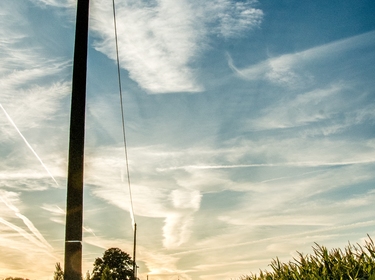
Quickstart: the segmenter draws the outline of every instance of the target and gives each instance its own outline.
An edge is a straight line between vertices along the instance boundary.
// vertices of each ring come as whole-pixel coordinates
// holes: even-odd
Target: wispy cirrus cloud
[[[6,187],[25,190],[25,186],[39,190],[46,187],[43,181],[45,174],[36,174],[42,171],[34,166],[34,159],[30,158],[31,153],[22,146],[18,146],[23,140],[38,158],[48,169],[53,177],[59,174],[65,176],[65,155],[55,149],[64,145],[66,141],[61,136],[68,124],[68,115],[66,111],[66,100],[70,91],[70,82],[65,80],[71,66],[70,58],[66,60],[62,57],[52,57],[46,54],[44,45],[34,41],[33,34],[33,28],[25,15],[26,10],[20,2],[10,2],[5,4],[1,2],[0,7],[2,15],[0,19],[1,29],[0,33],[4,39],[0,41],[0,55],[2,63],[0,67],[0,85],[2,113],[0,120],[0,132],[2,136],[0,140],[1,150],[0,154],[5,159],[2,163],[1,179]],[[37,178],[42,180],[39,185],[35,182]],[[28,176],[22,178],[22,174]],[[31,184],[25,185],[26,181]]]
[[[1,213],[0,218],[1,268],[1,278],[11,275],[20,277],[42,279],[41,273],[45,275],[60,257],[53,247],[53,242],[46,235],[39,216],[36,218],[26,206],[31,201],[21,196],[25,193],[40,192],[53,186],[49,177],[34,155],[36,154],[57,181],[66,176],[65,153],[61,153],[56,148],[65,144],[60,129],[67,127],[67,120],[64,122],[64,99],[68,96],[70,83],[65,80],[71,63],[63,58],[49,57],[45,52],[45,46],[33,37],[33,27],[26,15],[29,3],[10,1],[2,1],[0,5],[0,38],[0,58],[2,62],[0,66],[0,102],[2,107],[0,119],[0,155],[2,159],[0,165],[0,203]],[[43,259],[43,262],[35,263],[33,267],[24,266],[36,259]],[[29,151],[31,146],[35,154]],[[13,275],[16,270],[18,275]]]
[[[258,2],[253,0],[249,1],[234,2],[227,0],[216,0],[206,4],[205,10],[206,9],[208,16],[207,22],[212,23],[213,31],[227,39],[240,36],[243,36],[245,32],[254,28],[258,27],[261,23],[263,18],[263,14],[262,10],[255,8]]]
[[[374,143],[370,139],[359,145],[350,141],[341,141],[314,139],[301,139],[297,136],[283,139],[270,137],[257,141],[234,140],[227,143],[228,148],[214,149],[198,147],[183,151],[166,149],[161,146],[130,149],[131,172],[135,210],[136,216],[164,218],[163,235],[164,248],[178,248],[189,242],[192,229],[200,212],[201,201],[206,193],[218,193],[224,190],[230,190],[244,193],[243,197],[249,196],[249,204],[255,206],[250,210],[246,207],[234,205],[236,214],[241,209],[254,213],[272,204],[274,209],[284,209],[285,205],[289,205],[294,198],[308,193],[310,195],[351,184],[359,184],[372,179],[370,169],[374,162]],[[94,186],[93,191],[95,195],[128,212],[128,195],[125,184],[121,180],[121,158],[118,149],[105,148],[101,154],[97,149],[91,156],[86,171],[88,182]],[[327,224],[333,220],[323,222],[318,215],[306,213],[312,217],[308,223],[318,225]],[[233,172],[254,174],[241,182],[232,176]],[[280,220],[280,224],[287,223],[297,216],[293,215]],[[280,194],[275,188],[276,186],[284,191]],[[246,218],[242,225],[246,225]],[[267,204],[262,203],[266,200]]]
[[[73,0],[28,0],[40,6],[52,6],[62,8],[71,8],[76,6],[77,1]]]
[[[2,100],[5,102],[1,105],[6,111],[2,112],[0,119],[0,132],[2,136],[0,143],[2,147],[1,154],[6,160],[1,163],[2,169],[0,177],[5,182],[4,186],[11,185],[17,188],[16,180],[20,183],[19,187],[24,186],[34,186],[36,190],[47,186],[43,183],[34,185],[31,181],[36,178],[43,179],[48,173],[58,182],[60,176],[66,177],[65,154],[56,149],[63,146],[67,143],[61,136],[68,125],[67,113],[64,112],[64,107],[61,102],[66,98],[69,91],[69,83],[57,83],[52,85],[40,86],[33,86],[28,89],[18,90],[17,94],[12,94],[17,89],[10,89],[2,92]],[[38,161],[42,164],[43,168],[36,167],[34,164]],[[21,182],[27,180],[27,178],[31,180],[28,185],[25,185]],[[50,126],[50,129],[42,133],[37,133]],[[51,127],[52,122],[60,123],[58,125]],[[44,168],[49,171],[43,171]]]
[[[205,49],[209,41],[209,36],[215,33],[227,38],[238,36],[247,30],[259,25],[262,18],[262,11],[253,7],[255,1],[233,2],[225,0],[216,0],[206,4],[196,1],[179,1],[162,0],[150,2],[118,1],[117,12],[119,47],[119,53],[122,67],[128,70],[130,77],[136,81],[141,87],[152,93],[185,92],[201,92],[203,88],[196,72],[200,70],[194,66],[194,61]],[[112,13],[111,6],[99,1],[94,4],[91,25],[96,32],[97,40],[95,44],[96,49],[106,54],[111,58],[115,60],[115,51]]]
[[[144,180],[132,180],[132,192],[135,215],[145,217],[160,218],[164,218],[163,235],[163,243],[166,248],[175,248],[188,241],[191,234],[191,227],[193,220],[193,214],[199,210],[202,195],[199,190],[187,188],[181,188],[172,180],[165,181],[164,183],[148,179]],[[122,180],[121,175],[124,169],[122,154],[118,152],[120,148],[104,148],[101,154],[96,151],[90,156],[88,156],[86,172],[86,182],[93,185],[92,193],[96,196],[126,211],[129,211],[130,199],[127,184]],[[131,178],[140,172],[136,167],[131,168]],[[149,171],[150,175],[156,172],[151,169],[156,168],[151,165]],[[161,183],[165,186],[161,187],[155,187]],[[131,166],[136,166],[132,161]],[[145,158],[145,154],[139,156]]]
[[[271,129],[282,129],[294,127],[300,127],[309,124],[329,119],[342,110],[344,104],[342,95],[345,90],[346,85],[342,83],[340,84],[331,85],[326,88],[318,89],[291,97],[286,96],[280,101],[271,105],[263,110],[263,116],[254,119],[248,122],[249,128],[254,130]],[[335,99],[335,103],[331,101]],[[342,99],[342,103],[338,101]]]
[[[148,274],[154,279],[173,279],[177,273],[181,279],[218,279],[234,277],[268,264],[276,255],[289,260],[293,250],[308,250],[314,241],[344,242],[374,229],[373,210],[374,194],[372,190],[375,145],[371,135],[374,113],[371,79],[363,78],[368,64],[357,61],[370,61],[374,38],[373,32],[295,53],[271,57],[255,65],[239,69],[232,60],[231,67],[244,81],[221,76],[223,86],[203,95],[151,96],[137,90],[126,95],[128,112],[131,117],[129,137],[140,141],[130,141],[129,156],[134,205],[139,232],[138,258],[142,278]],[[256,59],[249,50],[252,30],[261,24],[263,14],[255,1],[183,1],[158,0],[154,1],[117,1],[121,56],[121,64],[140,87],[150,93],[204,91],[206,81],[201,80],[200,66],[215,67],[203,56],[211,47],[220,52],[222,46],[232,45],[237,57]],[[54,15],[64,13],[76,4],[73,0],[10,1],[0,3],[1,40],[0,45],[0,102],[60,183],[65,179],[68,122],[70,62],[64,58],[48,57],[47,44],[37,36],[43,20],[49,19],[54,32],[47,37],[57,45],[63,40],[54,41],[67,33],[73,34],[73,25]],[[51,188],[51,181],[4,115],[0,115],[0,185],[17,211],[1,201],[0,236],[0,267],[16,267],[7,274],[39,279],[42,273],[50,278],[55,262],[62,260],[64,214],[62,189]],[[89,87],[88,134],[95,130],[95,139],[88,137],[85,173],[84,267],[91,269],[93,260],[109,247],[117,247],[132,252],[132,225],[128,218],[129,201],[120,141],[119,119],[113,106],[119,103],[111,95],[106,78],[101,77],[95,82],[100,88]],[[114,60],[113,25],[110,2],[91,1],[94,47]],[[107,72],[108,60],[94,51],[90,61],[93,70],[100,63],[101,70]],[[42,237],[55,248],[58,254],[43,247]],[[49,258],[43,264],[33,264],[32,260],[45,258]],[[242,36],[238,49],[233,40]],[[55,28],[67,24],[72,29]],[[264,46],[262,38],[254,43]],[[210,59],[222,59],[210,53]],[[227,70],[217,68],[221,74]],[[29,20],[34,17],[33,27]]]
[[[128,70],[131,78],[138,82],[140,86],[151,92],[157,93],[179,91],[197,92],[203,90],[196,81],[193,71],[189,65],[199,48],[197,44],[200,37],[204,36],[198,27],[199,23],[192,21],[193,13],[191,5],[186,1],[177,2],[171,1],[160,1],[147,3],[121,1],[117,6],[119,53],[122,67]],[[91,27],[96,31],[99,38],[95,43],[96,49],[115,59],[115,52],[112,7],[101,2],[97,2],[94,7]]]
[[[230,68],[241,78],[248,80],[265,80],[275,84],[289,88],[298,88],[305,87],[312,84],[314,81],[314,75],[307,69],[315,67],[316,63],[322,62],[327,66],[327,61],[336,60],[350,52],[360,49],[365,49],[375,44],[375,31],[340,40],[299,52],[272,57],[257,64],[241,69],[237,68],[229,54],[228,57],[228,63]]]
[[[298,133],[302,136],[306,137],[311,136],[328,136],[338,134],[354,126],[373,120],[375,116],[373,112],[374,105],[372,103],[357,105],[368,97],[366,90],[354,94],[353,86],[349,83],[341,81],[337,83],[332,83],[324,87],[314,89],[310,91],[302,92],[296,95],[286,95],[277,102],[271,104],[260,112],[259,116],[248,121],[246,128],[253,131],[289,129],[298,129]]]
[[[41,206],[42,209],[45,210],[50,213],[51,217],[51,221],[61,224],[65,224],[65,214],[66,214],[65,210],[64,210],[57,205],[46,204],[46,203]]]
[[[32,85],[25,89],[18,89],[11,87],[3,91],[2,98],[2,104],[17,125],[18,128],[24,132],[33,129],[39,128],[49,122],[68,115],[67,113],[63,112],[64,107],[63,101],[68,97],[70,90],[70,82],[57,82],[52,84],[42,85]],[[8,128],[8,125],[4,125],[9,121],[5,118],[0,118],[3,125],[0,129],[5,136],[14,137],[17,132]],[[5,84],[7,79],[3,79]]]

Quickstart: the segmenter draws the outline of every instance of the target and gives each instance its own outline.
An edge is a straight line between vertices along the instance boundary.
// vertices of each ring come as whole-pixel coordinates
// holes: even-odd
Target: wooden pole
[[[82,235],[83,213],[83,182],[84,160],[85,111],[86,97],[87,50],[89,11],[89,0],[77,0],[77,7],[76,26],[73,69],[71,107],[70,133],[68,171],[67,194],[66,217],[65,248],[64,273],[64,280],[82,280]]]
[[[136,251],[136,239],[137,225],[138,224],[134,223],[134,235],[133,252],[133,280],[136,280]]]

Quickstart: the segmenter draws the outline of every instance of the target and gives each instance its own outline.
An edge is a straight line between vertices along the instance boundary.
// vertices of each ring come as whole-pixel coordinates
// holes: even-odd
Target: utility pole
[[[137,224],[135,222],[134,224],[134,234],[133,251],[133,280],[136,280],[137,275],[136,270],[136,241]]]
[[[72,88],[70,130],[69,153],[68,171],[67,194],[65,244],[64,280],[82,280],[82,235],[83,213],[83,182],[84,160],[84,146],[85,124],[86,90],[87,57],[89,9],[89,0],[77,0],[76,28],[73,67]]]

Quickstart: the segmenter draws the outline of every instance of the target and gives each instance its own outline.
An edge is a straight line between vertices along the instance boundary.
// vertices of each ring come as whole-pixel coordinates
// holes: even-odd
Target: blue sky
[[[374,204],[375,200],[375,90],[375,4],[372,0],[350,1],[298,1],[162,0],[145,1],[116,0],[122,80],[130,173],[134,207],[138,229],[138,260],[140,277],[158,280],[181,279],[231,279],[264,269],[276,255],[283,261],[290,261],[298,252],[311,253],[315,241],[330,248],[363,241],[367,235],[375,236]],[[63,262],[67,164],[72,64],[76,4],[74,0],[4,0],[0,5],[0,278],[15,276],[33,279],[52,279],[55,262]],[[111,0],[91,0],[87,92],[84,207],[83,271],[92,270],[92,262],[110,247],[118,247],[127,252],[132,253],[132,224],[129,213],[129,198],[123,148]]]

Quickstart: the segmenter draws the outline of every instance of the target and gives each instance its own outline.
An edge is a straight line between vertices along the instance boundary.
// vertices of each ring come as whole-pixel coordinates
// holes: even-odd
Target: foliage
[[[119,280],[132,279],[133,274],[133,270],[132,268],[133,262],[128,254],[124,252],[118,248],[110,248],[105,251],[102,258],[96,258],[94,264],[94,268],[92,273],[91,280],[102,280],[102,276],[106,268],[108,268],[111,278],[106,278],[104,279]]]
[[[55,270],[53,280],[64,280],[64,274],[62,269],[60,263],[56,263],[55,268]]]
[[[375,280],[375,248],[373,240],[369,237],[369,241],[366,241],[364,248],[358,244],[356,246],[349,244],[344,251],[339,249],[335,249],[328,251],[326,247],[317,244],[313,247],[314,255],[304,255],[299,252],[299,259],[295,258],[293,262],[286,263],[281,263],[278,258],[274,259],[270,265],[274,272],[260,271],[260,276],[254,275],[242,277],[242,280],[299,280],[371,280]]]
[[[108,266],[107,265],[104,269],[102,274],[100,280],[113,280],[112,275],[111,277],[111,272]]]

